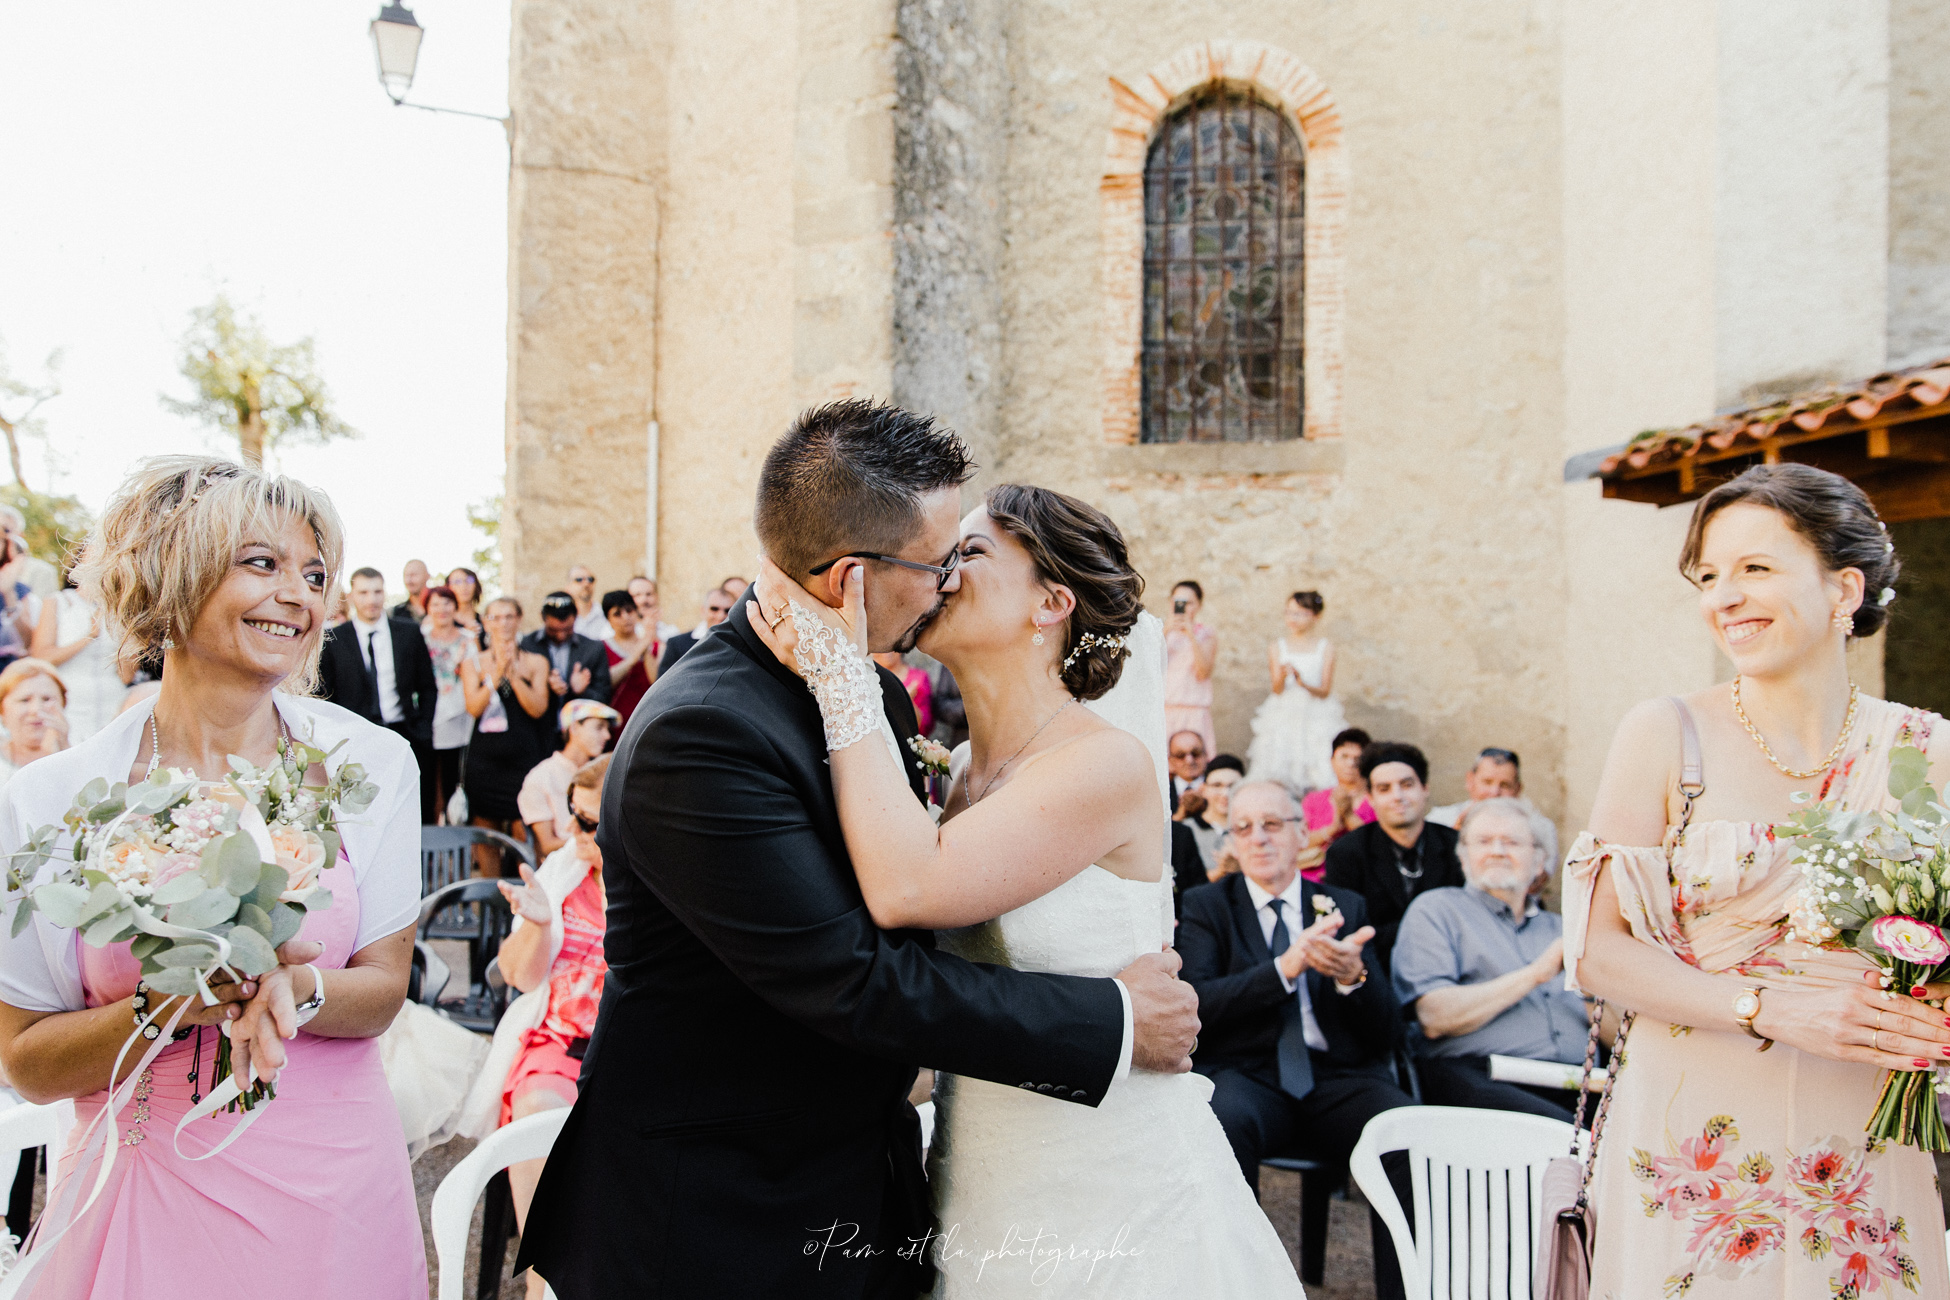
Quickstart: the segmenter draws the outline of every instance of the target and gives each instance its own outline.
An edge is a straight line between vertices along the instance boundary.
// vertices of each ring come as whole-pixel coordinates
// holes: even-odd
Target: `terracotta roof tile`
[[[1705,448],[1724,452],[1743,439],[1760,443],[1786,430],[1812,433],[1826,429],[1839,433],[1889,415],[1940,405],[1950,398],[1950,356],[1935,361],[1849,383],[1830,385],[1787,399],[1717,416],[1710,420],[1678,428],[1646,431],[1600,461],[1599,477],[1611,477],[1623,469],[1642,470],[1656,463],[1667,464],[1699,455]]]

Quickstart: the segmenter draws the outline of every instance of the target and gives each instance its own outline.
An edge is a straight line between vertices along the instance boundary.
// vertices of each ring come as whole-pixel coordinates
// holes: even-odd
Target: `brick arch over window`
[[[1298,131],[1305,148],[1305,291],[1303,301],[1305,404],[1303,435],[1308,438],[1338,437],[1343,363],[1344,239],[1348,198],[1339,109],[1323,82],[1291,53],[1252,41],[1212,41],[1184,49],[1130,82],[1111,77],[1112,119],[1101,191],[1106,309],[1102,425],[1109,444],[1136,444],[1140,435],[1145,166],[1150,145],[1169,113],[1201,91],[1217,86],[1241,89],[1282,112]]]

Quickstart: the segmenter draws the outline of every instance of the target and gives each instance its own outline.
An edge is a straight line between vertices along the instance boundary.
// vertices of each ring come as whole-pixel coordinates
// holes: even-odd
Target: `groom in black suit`
[[[1212,1105],[1248,1183],[1257,1190],[1260,1159],[1273,1154],[1297,1154],[1335,1164],[1344,1163],[1368,1121],[1383,1111],[1415,1103],[1396,1083],[1392,1060],[1402,1025],[1399,1004],[1368,940],[1374,936],[1360,894],[1307,881],[1296,872],[1306,827],[1283,785],[1253,780],[1235,787],[1228,806],[1232,843],[1243,870],[1185,894],[1177,940],[1184,959],[1183,977],[1199,992],[1202,1033],[1193,1068],[1214,1080]],[[1377,1294],[1385,1300],[1403,1294],[1390,1237],[1377,1217],[1372,1222]],[[1310,927],[1337,912],[1339,926],[1309,935]]]
[[[563,1300],[813,1297],[909,1299],[932,1283],[930,1215],[916,1112],[906,1100],[919,1064],[1036,1091],[1059,1103],[1095,1105],[1128,1066],[1184,1071],[1197,1029],[1194,993],[1175,979],[1176,955],[1150,954],[1112,980],[1028,973],[967,962],[935,950],[929,934],[876,929],[852,874],[833,798],[821,717],[809,690],[754,636],[743,600],[723,626],[657,681],[624,729],[604,791],[600,843],[608,892],[607,981],[572,1112],[550,1155],[526,1223],[519,1266],[534,1266]],[[960,441],[922,417],[864,402],[841,402],[803,414],[765,460],[759,485],[756,530],[768,556],[837,607],[848,563],[834,564],[816,583],[809,570],[844,556],[872,565],[869,640],[875,648],[907,649],[957,589],[958,498],[970,468]],[[895,731],[913,730],[904,691],[888,692]]]

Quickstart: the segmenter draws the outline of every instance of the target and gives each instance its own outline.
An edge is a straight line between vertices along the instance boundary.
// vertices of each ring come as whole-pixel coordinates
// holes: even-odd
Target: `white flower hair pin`
[[[1892,603],[1896,596],[1895,590],[1891,587],[1886,586],[1880,590],[1877,600],[1878,607],[1885,607]]]
[[[1122,636],[1110,637],[1101,637],[1093,633],[1085,633],[1078,641],[1064,661],[1062,666],[1066,671],[1079,658],[1093,649],[1100,648],[1114,656],[1126,652],[1126,638]]]

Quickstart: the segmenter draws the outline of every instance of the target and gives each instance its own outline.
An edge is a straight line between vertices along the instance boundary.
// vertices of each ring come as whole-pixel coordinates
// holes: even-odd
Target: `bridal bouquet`
[[[1807,877],[1792,914],[1793,929],[1803,941],[1828,948],[1855,948],[1884,971],[1881,982],[1885,990],[1904,990],[1939,980],[1950,970],[1950,941],[1944,930],[1950,919],[1950,809],[1928,782],[1928,760],[1921,750],[1904,745],[1891,751],[1888,790],[1901,804],[1896,812],[1850,812],[1826,804],[1810,808],[1777,829],[1777,835],[1791,843]],[[1894,1140],[1932,1152],[1950,1152],[1950,1139],[1933,1092],[1946,1089],[1940,1071],[1889,1072],[1867,1132],[1874,1137]]]
[[[276,948],[298,934],[307,911],[329,907],[332,895],[318,884],[323,871],[339,855],[339,816],[364,812],[378,792],[357,763],[344,763],[325,786],[304,786],[304,774],[331,756],[303,743],[280,739],[277,760],[262,769],[233,755],[225,780],[208,786],[192,774],[167,768],[134,785],[95,779],[82,788],[60,826],[41,827],[8,861],[6,884],[19,898],[11,932],[18,937],[35,911],[97,948],[129,940],[147,990],[216,1002],[207,981],[219,969],[238,980],[264,974],[277,966]],[[260,1080],[238,1099],[246,1110],[276,1093]],[[230,1075],[229,1039],[219,1036],[216,1082]],[[154,1041],[164,1028],[151,1014],[138,1021],[139,1036]],[[71,839],[71,853],[57,847],[64,834]]]

